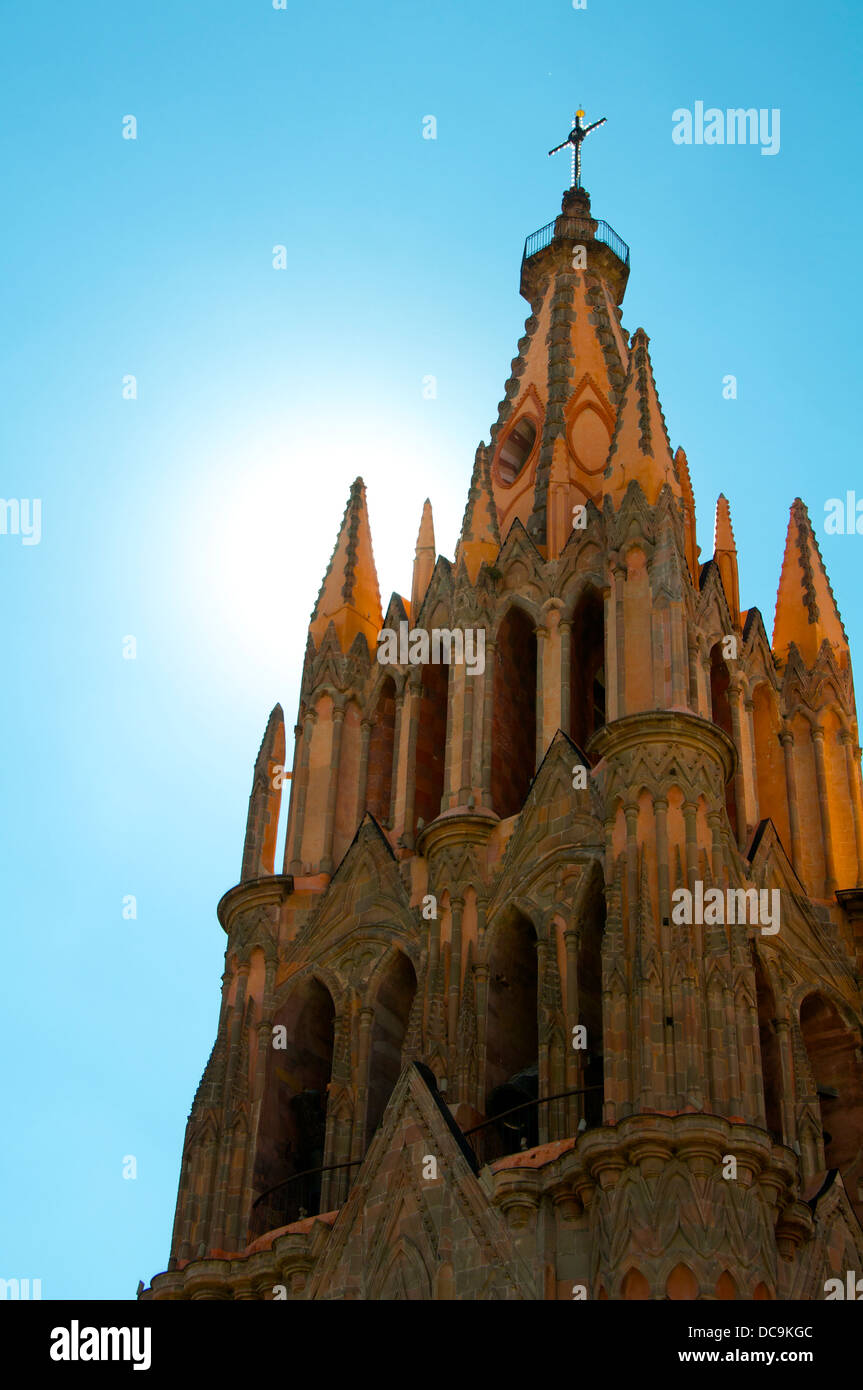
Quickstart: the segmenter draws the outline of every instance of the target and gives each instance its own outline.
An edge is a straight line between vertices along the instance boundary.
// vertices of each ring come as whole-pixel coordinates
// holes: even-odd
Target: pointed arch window
[[[511,486],[522,471],[534,449],[538,435],[537,424],[530,415],[523,415],[507,433],[498,451],[496,469],[498,481],[504,486]]]
[[[395,684],[389,675],[382,683],[375,709],[374,719],[369,748],[366,790],[366,807],[385,826],[389,821],[393,780],[393,764],[395,748],[396,698]]]
[[[328,989],[312,976],[301,983],[276,1014],[274,1023],[285,1028],[285,1047],[269,1047],[265,1089],[255,1163],[254,1187],[261,1198],[253,1208],[250,1229],[251,1237],[300,1219],[301,1213],[314,1214],[320,1210],[321,1173],[314,1171],[324,1166],[327,1098],[333,1063],[335,1007]]]
[[[376,994],[369,1061],[368,1101],[366,1119],[366,1146],[370,1143],[383,1117],[388,1102],[402,1069],[402,1049],[417,985],[416,971],[407,956],[398,951],[382,978]]]
[[[496,1152],[489,1152],[485,1161],[535,1145],[538,1141],[537,1109],[530,1103],[538,1098],[538,968],[535,929],[525,917],[518,915],[495,932],[489,959],[488,1009],[486,1039],[486,1111],[489,1119],[497,1118],[498,1124],[485,1130],[485,1141],[496,1147]]]
[[[523,611],[514,607],[509,610],[498,631],[493,682],[493,711],[491,765],[491,796],[494,809],[502,819],[520,813],[536,769],[536,723],[537,645],[533,624]]]

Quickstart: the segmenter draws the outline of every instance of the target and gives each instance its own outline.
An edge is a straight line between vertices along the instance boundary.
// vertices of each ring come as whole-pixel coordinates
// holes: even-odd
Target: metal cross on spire
[[[582,126],[582,120],[585,114],[580,108],[573,119],[571,133],[564,142],[548,152],[550,156],[571,145],[572,149],[571,174],[571,188],[581,188],[581,147],[586,136],[607,121],[604,117],[587,126]]]

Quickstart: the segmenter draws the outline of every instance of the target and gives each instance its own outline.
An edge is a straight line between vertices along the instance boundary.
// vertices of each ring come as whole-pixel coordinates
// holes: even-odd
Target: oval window
[[[498,474],[501,484],[508,486],[512,484],[522,469],[533,448],[537,433],[536,423],[528,416],[523,416],[509,433],[501,447],[498,459]]]

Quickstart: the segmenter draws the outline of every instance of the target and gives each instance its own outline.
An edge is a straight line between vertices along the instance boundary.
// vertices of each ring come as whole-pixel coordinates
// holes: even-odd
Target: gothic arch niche
[[[572,419],[568,432],[568,441],[577,469],[591,475],[596,475],[605,468],[612,434],[605,411],[600,410],[594,401],[583,397]]]
[[[680,1262],[669,1274],[666,1284],[666,1296],[669,1300],[678,1301],[696,1301],[698,1297],[698,1283],[691,1269]]]
[[[258,1196],[290,1176],[323,1166],[327,1108],[327,1092],[332,1072],[335,1009],[329,990],[311,975],[301,982],[274,1016],[274,1026],[283,1025],[286,1031],[286,1047],[270,1046],[253,1181],[255,1192]],[[319,1212],[321,1174],[314,1174],[290,1183],[265,1197],[253,1210],[250,1225],[251,1237],[299,1219],[301,1209],[310,1215]]]
[[[717,1301],[737,1301],[737,1287],[735,1281],[728,1271],[724,1271],[720,1276],[717,1282],[715,1293]]]
[[[538,1097],[538,974],[535,930],[526,917],[516,912],[495,930],[489,955],[485,1085],[486,1089],[486,1114],[489,1120]],[[497,1149],[496,1157],[534,1146],[539,1141],[536,1106],[500,1119],[496,1125],[484,1131],[484,1142]]]
[[[395,738],[395,684],[391,676],[387,676],[382,683],[377,697],[369,746],[366,792],[366,808],[382,824],[388,824],[390,816]]]
[[[776,1142],[783,1143],[782,1105],[782,1070],[779,1044],[774,1025],[776,1014],[775,998],[760,957],[756,951],[754,973],[757,1004],[761,1069],[761,1080],[764,1102],[766,1127]]]
[[[528,461],[533,455],[538,436],[537,422],[527,413],[522,413],[506,433],[498,448],[494,469],[497,482],[504,487],[510,487],[521,474]]]
[[[578,1022],[587,1028],[587,1050],[580,1059],[582,1064],[579,1086],[589,1088],[581,1099],[580,1111],[589,1129],[602,1125],[604,1092],[603,1002],[602,997],[602,943],[606,918],[606,904],[602,874],[598,867],[592,873],[579,914],[580,929],[577,962],[578,1002]]]
[[[536,714],[537,644],[533,623],[520,608],[512,606],[498,628],[493,681],[493,717],[491,763],[491,796],[493,809],[503,820],[521,811],[536,769]]]
[[[373,1301],[430,1301],[432,1297],[432,1287],[430,1274],[423,1257],[416,1245],[403,1234],[398,1240],[381,1274],[369,1291],[368,1298]]]
[[[381,1121],[388,1102],[402,1069],[402,1047],[417,986],[416,973],[410,960],[401,951],[397,951],[386,968],[379,982],[374,1005],[374,1018],[370,1040],[368,1094],[366,1121],[366,1148],[371,1141]]]
[[[591,735],[606,723],[604,604],[601,594],[591,586],[586,589],[579,599],[572,617],[570,639],[570,733],[574,741],[583,749]]]
[[[822,1128],[825,1168],[839,1170],[851,1201],[859,1218],[863,1218],[863,1202],[858,1197],[859,1184],[863,1181],[863,1065],[860,1060],[860,1037],[845,1024],[835,1006],[820,993],[812,993],[803,1000],[800,1010],[800,1028],[817,1089]]]
[[[623,1301],[638,1301],[649,1300],[650,1296],[649,1284],[645,1276],[637,1268],[630,1268],[623,1280],[621,1292]]]
[[[449,666],[431,664],[423,666],[414,770],[415,782],[415,823],[420,819],[427,825],[441,814],[444,784],[448,699]]]
[[[735,744],[729,696],[730,675],[721,650],[721,639],[712,646],[710,653],[710,681],[711,715],[712,721],[725,732],[731,742]],[[725,791],[727,815],[736,839],[738,831],[736,803],[734,789],[734,777],[727,783]]]

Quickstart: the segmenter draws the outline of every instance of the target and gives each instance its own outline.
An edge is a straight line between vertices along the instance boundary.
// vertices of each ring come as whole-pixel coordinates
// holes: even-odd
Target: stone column
[[[474,737],[474,712],[477,676],[470,676],[465,665],[463,682],[464,694],[464,708],[462,734],[460,783],[458,801],[461,806],[466,805],[471,791],[472,756]]]
[[[481,779],[484,809],[491,809],[491,762],[493,727],[494,676],[496,656],[496,644],[487,634],[486,649],[486,667],[483,679],[483,699],[481,765],[482,774]]]
[[[565,732],[570,733],[572,724],[571,707],[571,642],[572,626],[571,622],[563,620],[559,623],[560,645],[560,682],[561,702],[560,713],[561,727]]]
[[[405,693],[404,686],[395,695],[395,713],[394,732],[392,756],[390,802],[388,812],[389,827],[392,829],[395,823],[395,816],[398,788],[398,779],[401,750],[401,730]]]
[[[625,658],[624,589],[626,570],[625,565],[616,560],[614,570],[614,605],[615,671],[616,679],[614,683],[615,701],[615,712],[608,719],[624,717],[627,711],[625,692],[626,663]]]
[[[296,802],[292,832],[292,855],[289,873],[300,876],[303,872],[302,848],[305,808],[308,784],[310,751],[314,728],[317,721],[316,711],[308,710],[303,722],[303,742],[298,781],[296,788]]]
[[[737,751],[736,767],[733,776],[733,786],[737,825],[737,842],[739,850],[744,851],[747,845],[747,826],[746,801],[744,785],[744,747],[742,734],[740,705],[742,694],[738,679],[729,684],[729,699],[734,743]]]
[[[324,836],[323,853],[321,861],[321,872],[329,874],[333,873],[333,847],[335,816],[338,790],[342,739],[345,715],[345,707],[343,702],[333,707],[333,736]]]
[[[860,750],[855,748],[853,735],[850,730],[843,728],[839,735],[844,748],[846,775],[848,787],[848,797],[851,804],[857,862],[856,887],[863,887],[863,822],[861,818],[859,776],[859,760]]]
[[[367,790],[368,768],[370,741],[373,725],[370,719],[364,718],[361,722],[361,737],[360,766],[357,791],[357,802],[355,819],[358,826],[364,817]]]
[[[834,893],[837,886],[835,860],[824,754],[824,727],[812,725],[810,735],[814,749],[817,788],[825,863],[825,894],[828,898]]]
[[[794,742],[793,731],[786,724],[780,734],[780,741],[783,747],[787,798],[791,839],[792,861],[796,872],[802,881],[802,850],[793,748]]]
[[[780,1061],[782,1090],[781,1105],[782,1127],[782,1142],[790,1146],[794,1132],[794,1091],[792,1046],[790,1028],[787,1018],[776,1018],[775,1023]]]
[[[476,901],[477,923],[477,958],[474,967],[476,1017],[477,1058],[475,1108],[482,1115],[485,1111],[485,1079],[486,1057],[488,965],[485,956],[486,901],[478,896]]]
[[[448,1074],[454,1080],[458,1071],[456,1054],[457,1044],[457,1027],[461,988],[461,962],[462,920],[464,905],[464,899],[458,896],[453,896],[450,901],[451,913],[451,941],[448,998],[448,1053],[449,1059]],[[460,1096],[455,1099],[464,1099]]]
[[[671,995],[671,956],[670,895],[667,822],[668,801],[665,796],[660,795],[653,798],[653,806],[656,836],[659,913],[659,938],[661,950],[663,989],[663,1024],[665,1085],[667,1109],[673,1108],[673,1099],[676,1089],[673,1023],[670,1027],[664,1020],[673,1017],[674,1010]]]
[[[414,848],[414,833],[416,774],[416,755],[422,694],[422,677],[420,668],[412,668],[408,686],[409,718],[406,759],[407,767],[403,834],[405,845],[409,850]]]
[[[453,790],[460,774],[461,758],[461,750],[456,748],[455,743],[456,726],[461,723],[456,717],[456,667],[451,662],[447,669],[447,713],[445,751],[444,785],[441,812],[453,805]]]
[[[573,1090],[582,1086],[584,1051],[572,1048],[572,1030],[579,1022],[579,996],[578,961],[580,930],[576,924],[563,931],[566,957],[566,984],[565,988],[566,1010],[566,1023],[564,1044],[566,1051],[566,1090]],[[565,1110],[567,1133],[574,1134],[585,1107],[586,1096],[571,1096],[566,1099]],[[588,1037],[588,1047],[591,1041]]]
[[[537,661],[536,711],[535,715],[536,733],[535,771],[539,769],[545,750],[544,707],[546,649],[546,640],[549,634],[547,628],[541,625],[536,627]]]
[[[689,707],[693,713],[700,714],[699,699],[697,642],[687,633],[687,652],[689,683]]]
[[[748,737],[748,744],[750,751],[751,779],[751,787],[754,806],[754,824],[757,825],[761,818],[758,788],[757,765],[754,723],[754,701],[748,694],[744,700],[744,707],[746,715],[746,726]]]
[[[370,1006],[365,1005],[360,1008],[357,1065],[357,1100],[355,1110],[350,1159],[355,1160],[362,1158],[365,1151],[365,1133],[368,1103],[370,1044],[374,1013]]]

